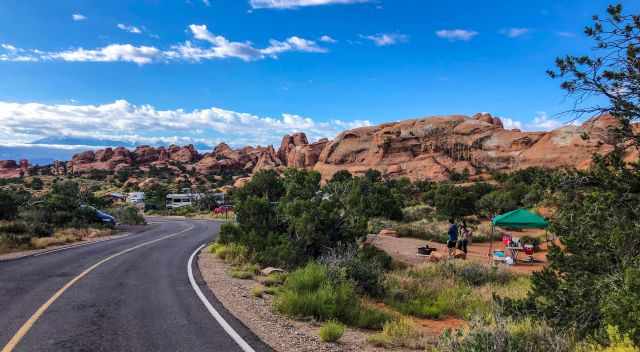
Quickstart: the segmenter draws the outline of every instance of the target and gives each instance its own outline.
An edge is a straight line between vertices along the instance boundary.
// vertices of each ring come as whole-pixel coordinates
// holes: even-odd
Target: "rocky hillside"
[[[326,180],[339,170],[347,170],[357,175],[373,167],[389,177],[408,177],[413,180],[420,179],[442,180],[448,178],[450,173],[467,171],[472,175],[494,170],[505,171],[535,166],[587,168],[594,153],[605,154],[613,149],[610,128],[618,124],[611,116],[605,115],[592,119],[580,126],[567,126],[548,132],[525,132],[505,129],[500,119],[487,114],[477,114],[471,117],[459,115],[436,116],[344,131],[332,141],[325,139],[310,144],[304,133],[284,136],[278,150],[271,146],[234,149],[222,142],[209,153],[201,154],[191,145],[183,147],[175,146],[157,148],[141,146],[131,150],[122,147],[88,151],[75,155],[69,162],[57,162],[51,166],[53,174],[81,174],[97,170],[116,172],[125,168],[138,168],[145,171],[152,167],[168,167],[180,171],[208,175],[227,170],[240,171],[248,174],[265,169],[283,170],[287,167],[305,168],[319,171]],[[27,160],[13,161],[0,161],[0,177],[17,177],[31,172]]]

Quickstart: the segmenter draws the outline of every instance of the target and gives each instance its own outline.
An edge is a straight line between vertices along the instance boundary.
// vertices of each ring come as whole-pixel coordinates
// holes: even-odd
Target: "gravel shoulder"
[[[365,351],[370,352],[385,351],[385,349],[377,348],[367,344],[366,340],[373,332],[356,329],[348,328],[339,343],[326,343],[321,341],[318,336],[320,325],[316,323],[295,321],[273,311],[272,307],[273,297],[265,294],[263,298],[254,297],[249,290],[257,284],[255,280],[244,280],[231,278],[226,272],[230,267],[220,259],[209,253],[205,249],[200,253],[198,261],[199,268],[205,281],[214,294],[227,310],[240,320],[253,332],[276,351],[289,352],[303,352],[312,351],[316,352],[351,351]],[[402,351],[395,348],[394,351]]]

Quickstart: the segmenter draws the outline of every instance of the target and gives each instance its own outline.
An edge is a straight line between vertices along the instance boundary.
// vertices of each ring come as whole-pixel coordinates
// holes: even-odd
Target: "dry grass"
[[[113,235],[113,230],[107,229],[98,229],[89,228],[85,229],[65,229],[56,231],[51,237],[31,238],[31,245],[36,249],[43,249],[48,247],[67,244],[84,240],[108,236]]]
[[[412,320],[408,318],[401,318],[385,324],[382,332],[371,336],[368,338],[368,342],[377,347],[390,348],[402,348],[421,349],[426,347],[427,343],[426,339],[418,329]]]

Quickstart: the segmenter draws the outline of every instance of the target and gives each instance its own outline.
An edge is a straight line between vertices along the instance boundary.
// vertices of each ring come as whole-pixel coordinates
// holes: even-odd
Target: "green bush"
[[[480,286],[489,283],[505,284],[514,278],[513,274],[501,268],[499,268],[468,261],[454,260],[456,261],[450,261],[438,263],[434,266],[434,269],[443,275],[469,285],[474,286]]]
[[[368,342],[378,347],[391,348],[400,348],[405,347],[415,349],[424,348],[425,344],[423,338],[411,320],[407,318],[401,318],[385,324],[382,332],[371,336],[368,338]]]
[[[543,321],[525,320],[515,321],[497,317],[493,323],[482,320],[473,320],[468,330],[447,331],[442,335],[437,343],[437,351],[442,352],[569,352],[575,350],[576,345],[572,336],[551,328]]]
[[[343,335],[345,331],[345,326],[342,324],[334,320],[331,320],[324,323],[319,332],[319,335],[322,341],[327,342],[337,342]]]
[[[135,207],[129,206],[122,207],[112,208],[108,210],[108,213],[115,217],[120,224],[131,225],[138,225],[147,224],[144,218]]]
[[[405,208],[403,210],[403,221],[408,222],[412,222],[422,220],[429,220],[433,219],[434,213],[435,212],[433,208],[427,205],[423,204]]]
[[[11,220],[15,219],[18,214],[18,208],[19,204],[15,196],[11,192],[0,189],[0,220]]]
[[[250,260],[248,250],[245,246],[238,244],[234,243],[228,244],[224,244],[217,242],[209,247],[209,251],[227,263],[233,265],[242,265],[248,263]]]
[[[372,328],[372,325],[380,325],[380,320],[388,318],[367,309],[362,309],[362,304],[354,286],[350,281],[331,281],[328,268],[324,265],[313,262],[289,274],[275,301],[275,308],[283,314],[296,318],[311,318],[321,321],[336,319],[346,324],[359,326],[365,328]]]

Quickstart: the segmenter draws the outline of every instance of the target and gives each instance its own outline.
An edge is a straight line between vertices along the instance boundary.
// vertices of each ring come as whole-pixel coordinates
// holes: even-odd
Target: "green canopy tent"
[[[547,221],[542,217],[525,209],[519,209],[494,217],[492,221],[493,226],[518,229],[524,229],[533,228],[546,229],[549,225]]]
[[[493,239],[495,231],[495,227],[501,227],[515,229],[529,229],[533,228],[544,229],[548,229],[549,223],[544,218],[526,209],[519,209],[496,216],[492,219],[492,227],[490,243],[490,250],[489,255],[491,256],[493,252]]]

